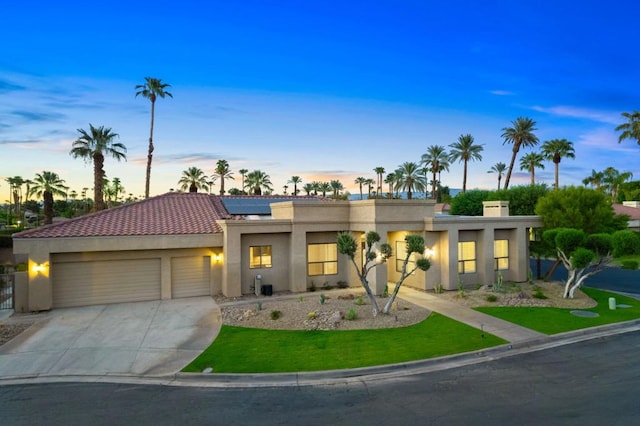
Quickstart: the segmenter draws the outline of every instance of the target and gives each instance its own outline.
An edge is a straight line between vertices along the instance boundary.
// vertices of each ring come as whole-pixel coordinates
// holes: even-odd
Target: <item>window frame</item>
[[[498,240],[494,240],[494,271],[500,271],[509,270],[510,265],[509,250],[509,239],[500,239]],[[506,243],[506,255],[497,256],[497,243],[504,242]],[[500,267],[501,261],[506,261],[506,267]]]
[[[273,250],[272,245],[250,245],[249,248],[249,269],[268,269],[273,267]],[[259,255],[254,255],[253,250],[257,249],[261,250],[260,251]],[[253,260],[255,257],[260,259],[259,263],[254,263]],[[268,256],[269,260],[268,263],[263,260]],[[264,252],[268,250],[268,254]]]
[[[477,241],[458,241],[458,274],[468,274],[477,273]],[[473,244],[473,256],[468,258],[464,256],[465,252],[469,253],[468,252],[468,248],[466,251],[463,246],[469,244]]]
[[[337,242],[327,242],[325,243],[307,243],[307,276],[311,277],[316,276],[338,275],[338,259]],[[332,247],[330,254],[336,259],[334,260],[311,260],[310,248],[313,246],[328,246],[327,249],[323,250],[324,255],[328,255],[328,247]],[[320,266],[320,273],[312,273],[311,268]],[[327,272],[329,265],[334,267]]]

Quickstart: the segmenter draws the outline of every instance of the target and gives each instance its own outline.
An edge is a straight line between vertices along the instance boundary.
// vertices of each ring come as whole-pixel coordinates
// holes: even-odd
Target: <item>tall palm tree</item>
[[[244,169],[240,169],[239,172],[241,174],[242,182],[241,192],[244,193],[245,193],[245,179],[248,172],[249,172],[248,169],[242,168]]]
[[[575,151],[573,145],[573,143],[565,139],[552,139],[544,142],[541,147],[543,156],[548,160],[550,160],[554,163],[555,169],[555,183],[554,185],[555,189],[559,189],[559,165],[563,157],[568,158],[575,158]]]
[[[381,196],[382,190],[383,176],[385,172],[385,171],[384,167],[378,166],[373,169],[377,176],[377,187],[376,192],[379,198]]]
[[[199,189],[208,190],[209,186],[209,182],[206,175],[200,168],[196,167],[191,167],[181,173],[183,174],[178,182],[180,189],[184,191],[188,188],[189,192],[197,193]]]
[[[354,183],[358,184],[359,186],[360,200],[363,200],[363,185],[366,183],[367,179],[361,176],[360,176],[355,179]]]
[[[591,173],[592,174],[581,181],[585,185],[592,185],[594,186],[596,190],[601,190],[601,187],[603,183],[604,177],[604,173],[602,172],[596,172],[593,168]]]
[[[537,130],[537,128],[535,128],[536,122],[529,118],[524,117],[520,117],[512,122],[513,127],[506,127],[502,129],[503,132],[502,137],[504,140],[503,145],[507,143],[511,143],[513,144],[511,161],[506,175],[504,189],[508,189],[513,169],[514,168],[517,155],[521,147],[532,147],[538,144],[538,139],[533,132]]]
[[[502,162],[498,162],[487,172],[490,173],[497,173],[498,175],[498,191],[500,190],[501,182],[502,177],[507,167],[506,164]]]
[[[9,224],[12,224],[11,220],[14,214],[18,219],[21,217],[22,190],[22,186],[25,182],[21,176],[16,176],[5,178],[8,184],[9,182],[10,198],[9,202],[13,207],[13,214],[9,213]]]
[[[298,176],[292,176],[288,183],[292,183],[294,185],[293,196],[297,196],[298,192],[297,185],[301,183],[302,181],[300,177]]]
[[[544,163],[545,157],[540,153],[534,152],[530,152],[521,158],[520,163],[520,170],[529,170],[531,177],[531,185],[535,185],[535,168],[544,169]]]
[[[393,198],[394,194],[394,189],[396,181],[394,172],[389,172],[385,178],[384,183],[388,184],[389,186],[388,198]]]
[[[260,170],[255,170],[247,174],[246,181],[247,188],[250,188],[253,192],[254,195],[262,195],[263,188],[267,192],[272,190],[272,184],[269,175],[264,172]]]
[[[339,198],[340,194],[340,191],[344,189],[344,187],[342,183],[338,180],[331,180],[330,182],[330,186],[333,193],[333,198]]]
[[[463,178],[463,187],[462,192],[466,192],[467,174],[467,165],[469,161],[482,160],[481,152],[483,151],[483,146],[481,145],[474,144],[474,138],[470,133],[459,137],[457,142],[449,145],[451,149],[450,156],[450,161],[462,161],[464,165]]]
[[[624,112],[621,115],[628,121],[615,127],[615,131],[620,131],[622,132],[619,137],[619,144],[625,139],[629,139],[636,140],[638,145],[640,145],[640,111],[633,111],[632,113]]]
[[[368,199],[372,198],[371,197],[371,193],[373,188],[376,183],[373,178],[367,178],[364,183],[367,185],[368,191]]]
[[[79,138],[73,142],[72,148],[69,154],[74,158],[83,158],[84,160],[93,162],[94,168],[94,210],[99,211],[105,208],[103,197],[103,181],[105,176],[104,167],[104,162],[105,156],[110,156],[119,161],[124,159],[126,162],[126,147],[121,143],[113,141],[120,135],[113,132],[111,128],[105,128],[104,126],[96,127],[90,124],[89,132],[83,129],[76,129],[80,134]]]
[[[435,176],[443,170],[448,170],[449,164],[449,156],[444,146],[436,145],[432,145],[427,148],[427,152],[421,156],[422,164],[426,165],[431,170],[433,177],[432,182],[432,199],[436,199],[437,195],[436,188],[438,181]]]
[[[401,180],[397,182],[397,186],[402,190],[407,192],[407,198],[412,200],[412,194],[414,190],[420,192],[425,190],[426,183],[423,177],[420,173],[420,168],[418,164],[414,162],[405,162],[395,171],[396,176],[401,175]]]
[[[223,196],[225,192],[225,180],[228,179],[234,180],[233,173],[230,169],[227,161],[222,159],[217,161],[216,166],[214,172],[220,179],[220,195]]]
[[[64,184],[66,182],[60,178],[56,173],[48,171],[43,171],[42,173],[36,174],[33,185],[30,189],[31,194],[39,197],[43,197],[44,215],[44,224],[52,224],[53,213],[54,197],[56,195],[65,197],[68,189]]]
[[[151,166],[154,148],[153,141],[153,136],[155,113],[155,103],[158,98],[173,97],[171,93],[165,90],[172,85],[164,83],[160,79],[149,77],[145,77],[145,83],[140,85],[135,85],[136,97],[140,95],[151,102],[151,117],[149,143],[148,147],[147,162],[145,186],[145,198],[149,198],[149,194],[151,171]]]

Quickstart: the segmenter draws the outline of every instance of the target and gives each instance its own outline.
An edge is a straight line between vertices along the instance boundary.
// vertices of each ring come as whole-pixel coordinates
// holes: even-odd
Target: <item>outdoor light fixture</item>
[[[434,248],[425,248],[424,255],[424,257],[429,258],[434,258],[436,253]]]
[[[46,274],[48,267],[48,263],[43,263],[37,264],[39,263],[34,263],[31,268],[32,272],[35,274]]]
[[[213,255],[213,259],[215,263],[222,263],[223,256],[222,253],[218,253]]]

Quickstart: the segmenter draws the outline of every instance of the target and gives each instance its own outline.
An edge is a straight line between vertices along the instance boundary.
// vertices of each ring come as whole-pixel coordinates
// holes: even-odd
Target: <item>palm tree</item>
[[[575,151],[573,145],[573,143],[565,139],[552,139],[544,142],[541,147],[545,159],[553,161],[555,168],[555,189],[559,189],[559,165],[563,157],[570,158],[575,158]]]
[[[388,198],[393,198],[394,194],[394,189],[396,181],[394,172],[389,172],[391,173],[388,173],[384,181],[384,183],[388,184],[389,186]]]
[[[214,172],[220,179],[220,195],[223,196],[225,192],[225,180],[228,179],[234,180],[233,174],[234,173],[230,171],[228,162],[222,159],[217,161],[216,166]]]
[[[412,200],[412,194],[414,190],[420,192],[425,190],[426,183],[423,177],[420,173],[420,168],[418,164],[414,162],[405,162],[395,172],[396,176],[401,176],[401,179],[397,183],[397,187],[402,190],[407,192],[407,198]]]
[[[640,111],[634,111],[631,113],[624,112],[621,115],[628,120],[627,122],[619,125],[615,128],[615,131],[620,131],[622,132],[619,137],[619,144],[625,139],[629,139],[636,140],[639,146],[640,144]]]
[[[535,168],[539,168],[544,169],[544,163],[545,157],[540,153],[534,152],[530,152],[521,158],[520,163],[520,170],[529,170],[531,177],[531,185],[535,185]],[[506,184],[505,187],[506,190]]]
[[[103,197],[104,163],[105,155],[110,156],[119,161],[123,159],[126,161],[126,147],[121,143],[113,141],[120,135],[113,132],[111,128],[105,128],[104,126],[96,127],[90,124],[89,132],[83,129],[76,129],[80,134],[79,138],[73,142],[72,148],[69,154],[74,158],[83,158],[84,160],[93,162],[94,168],[94,210],[99,211],[105,208]]]
[[[12,224],[11,220],[14,214],[18,219],[21,217],[22,190],[22,186],[25,182],[21,176],[15,176],[4,179],[9,183],[10,197],[9,203],[13,205],[13,214],[9,213],[9,224]]]
[[[288,183],[293,183],[294,187],[293,194],[293,196],[297,196],[298,192],[297,185],[301,183],[302,181],[300,177],[298,176],[292,176]]]
[[[305,191],[306,195],[309,196],[312,194],[310,193],[314,191],[314,187],[313,183],[308,183],[304,185],[302,189]]]
[[[178,182],[180,189],[184,191],[188,188],[189,192],[196,193],[201,189],[208,190],[209,186],[209,182],[206,175],[200,168],[196,167],[191,167],[181,173],[183,174]]]
[[[620,172],[616,169],[612,167],[609,167],[603,171],[603,178],[602,182],[607,190],[611,195],[613,203],[618,203],[618,193],[620,186],[631,179],[632,179],[633,175],[631,172]]]
[[[421,158],[422,164],[426,165],[431,170],[433,177],[431,184],[432,184],[432,198],[435,199],[437,198],[436,186],[439,181],[436,178],[436,174],[440,174],[442,170],[448,170],[449,164],[449,156],[444,146],[437,145],[433,145],[427,148],[427,153],[423,154]]]
[[[333,198],[339,198],[340,192],[340,191],[344,189],[344,187],[342,183],[338,180],[331,180],[330,185],[331,189],[333,193]]]
[[[468,161],[482,160],[482,155],[480,154],[483,150],[483,146],[474,144],[474,138],[470,133],[459,137],[457,142],[449,145],[451,149],[450,156],[450,161],[462,161],[464,165],[463,178],[463,187],[462,192],[466,192],[467,174],[467,167]]]
[[[30,189],[31,194],[39,197],[43,197],[44,215],[44,224],[51,224],[52,222],[53,214],[54,196],[57,195],[66,197],[66,193],[68,189],[64,184],[65,181],[61,179],[56,173],[48,171],[44,171],[40,174],[36,174],[33,185]]]
[[[269,175],[264,172],[260,170],[255,170],[247,174],[246,181],[247,188],[250,188],[253,192],[254,195],[262,195],[262,188],[266,191],[272,191],[272,184]]]
[[[322,193],[322,197],[326,197],[326,194],[327,192],[332,190],[332,188],[329,182],[318,182],[317,191],[319,191]]]
[[[363,185],[366,183],[367,179],[361,176],[355,179],[354,183],[358,184],[359,186],[360,200],[363,200]]]
[[[532,147],[538,144],[538,139],[533,132],[537,130],[535,127],[536,122],[529,118],[524,117],[520,117],[512,122],[513,127],[506,127],[502,129],[503,133],[502,136],[504,140],[503,145],[506,143],[512,143],[513,145],[511,162],[506,175],[504,189],[508,189],[512,172],[515,165],[517,155],[521,147]]]
[[[376,183],[373,178],[367,178],[364,183],[367,185],[368,189],[368,199],[372,198],[371,197],[371,193],[373,188]]]
[[[498,191],[500,190],[501,182],[502,177],[507,167],[505,163],[499,162],[498,162],[487,172],[490,173],[497,173],[498,175]]]
[[[384,167],[378,166],[373,169],[377,176],[377,187],[376,192],[379,198],[381,196],[382,190],[383,176],[385,172],[385,171]]]
[[[242,193],[245,193],[245,178],[248,172],[248,169],[242,168],[244,169],[240,169],[239,172],[241,174],[242,180],[242,187],[241,189]]]
[[[592,171],[591,175],[581,181],[585,185],[592,185],[594,186],[596,190],[600,190],[603,182],[604,177],[604,173],[602,172],[596,172],[593,168]]]
[[[155,112],[155,103],[158,97],[165,98],[166,96],[173,97],[171,93],[165,90],[166,88],[171,87],[170,84],[162,83],[161,79],[158,79],[150,77],[145,77],[145,83],[140,85],[135,86],[136,93],[135,96],[140,95],[147,99],[151,102],[151,117],[150,132],[148,149],[145,188],[145,198],[149,197],[151,169],[152,158],[154,149],[153,140],[153,136]]]

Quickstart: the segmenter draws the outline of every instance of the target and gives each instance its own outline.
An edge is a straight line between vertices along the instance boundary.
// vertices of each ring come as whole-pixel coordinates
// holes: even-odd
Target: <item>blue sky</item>
[[[561,161],[561,184],[577,184],[592,171],[612,166],[640,177],[640,147],[631,140],[619,144],[615,128],[621,121],[620,112],[640,109],[639,58],[635,51],[637,2],[627,1],[609,4],[598,1],[479,2],[381,1],[294,1],[124,2],[118,0],[86,2],[9,2],[0,16],[0,178],[19,175],[27,179],[46,169],[57,173],[76,191],[92,186],[92,166],[68,155],[78,128],[88,128],[89,123],[111,127],[128,148],[128,162],[105,161],[107,177],[119,177],[128,193],[143,195],[150,108],[147,100],[135,97],[134,87],[150,75],[170,84],[174,96],[157,102],[151,194],[160,194],[176,187],[182,171],[194,165],[211,174],[218,159],[227,159],[237,179],[226,184],[227,188],[240,186],[239,168],[268,172],[277,193],[293,174],[304,181],[338,179],[353,193],[359,191],[352,181],[359,176],[375,178],[373,167],[381,166],[390,172],[406,161],[418,161],[429,145],[449,145],[468,132],[484,147],[483,162],[470,163],[468,188],[496,188],[496,175],[486,173],[498,161],[509,163],[512,145],[502,145],[501,130],[521,115],[536,120],[540,142],[561,137],[574,142],[577,158]],[[462,164],[455,164],[442,177],[444,186],[462,187]],[[536,172],[538,182],[553,183],[553,163]],[[515,169],[512,184],[528,184],[529,174]],[[0,203],[9,197],[8,185],[0,179]]]

